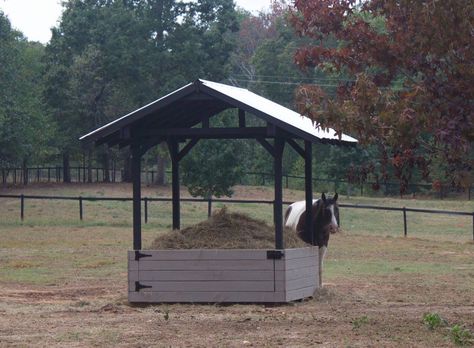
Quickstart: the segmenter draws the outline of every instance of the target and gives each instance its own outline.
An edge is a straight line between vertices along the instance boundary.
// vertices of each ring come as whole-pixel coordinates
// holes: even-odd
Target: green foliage
[[[357,318],[356,318],[352,321],[353,329],[353,330],[358,329],[365,325],[369,324],[369,318],[365,315]]]
[[[0,166],[13,166],[31,160],[39,161],[47,155],[50,150],[49,145],[54,130],[48,117],[47,109],[42,101],[42,79],[43,69],[42,60],[44,53],[44,48],[41,44],[27,42],[20,33],[12,29],[8,19],[0,10],[0,154]]]
[[[423,317],[423,321],[426,326],[431,330],[434,330],[439,327],[447,325],[447,324],[446,320],[441,317],[438,313],[426,313]]]
[[[449,336],[452,342],[457,345],[462,346],[466,345],[470,345],[474,343],[474,339],[473,341],[474,335],[469,329],[462,326],[458,324],[456,324],[449,329]]]
[[[236,185],[242,178],[244,173],[242,164],[244,160],[243,141],[239,140],[201,140],[183,160],[181,165],[183,170],[183,183],[188,189],[193,196],[199,196],[206,198],[213,196],[219,197],[224,196],[230,197],[233,193],[232,186]],[[226,111],[213,118],[211,125],[215,127],[220,126],[229,126],[235,116],[231,111]]]

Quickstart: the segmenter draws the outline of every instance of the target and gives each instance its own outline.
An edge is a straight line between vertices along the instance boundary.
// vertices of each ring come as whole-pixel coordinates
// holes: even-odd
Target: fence
[[[376,193],[372,188],[373,182],[368,182],[357,184],[353,184],[343,180],[324,178],[315,178],[313,181],[315,191],[327,192],[329,191],[338,192],[352,196],[356,194],[364,195],[377,195],[390,196],[399,194],[399,184],[389,182],[380,184],[380,190]],[[20,168],[4,168],[0,169],[1,181],[2,185],[11,184],[22,184],[46,182],[62,182],[63,168],[59,166],[49,167],[41,167]],[[434,191],[431,184],[419,184],[409,184],[407,194],[416,194],[420,193],[430,195],[435,198],[442,198],[447,197],[449,193],[458,195],[464,192],[462,191],[444,187],[439,191]],[[269,185],[273,183],[273,174],[260,172],[246,172],[240,183],[244,185]],[[304,176],[300,176],[287,174],[283,174],[283,183],[286,188],[299,189],[304,189]],[[88,168],[81,166],[70,167],[71,182],[87,182]],[[104,168],[97,168],[95,167],[91,169],[91,178],[93,182],[104,182],[106,174]],[[111,182],[121,182],[124,177],[123,170],[111,169],[109,172],[109,178]],[[142,173],[142,182],[147,183],[154,183],[157,171],[151,170],[144,170]],[[471,200],[472,186],[466,190],[468,200]],[[171,173],[166,172],[167,176]]]
[[[132,198],[124,197],[85,197],[79,196],[75,197],[69,196],[48,196],[26,195],[0,195],[0,198],[20,199],[20,219],[23,221],[25,217],[25,199],[46,200],[69,200],[78,201],[79,218],[82,222],[84,218],[84,212],[83,207],[84,201],[122,201],[120,202],[132,201]],[[438,214],[464,216],[472,216],[472,238],[474,241],[474,212],[446,211],[401,207],[403,208],[366,205],[341,204],[338,206],[342,208],[361,209],[367,209],[389,211],[395,211],[402,212],[405,238],[408,234],[407,212],[415,213]],[[273,200],[252,200],[230,199],[217,199],[211,198],[207,199],[195,198],[182,198],[181,201],[186,202],[200,202],[207,203],[208,218],[211,216],[213,203],[231,203],[264,204],[273,204]],[[152,202],[172,202],[171,198],[142,197],[142,201],[144,204],[144,222],[148,224],[148,205]],[[293,202],[284,201],[283,204],[290,204]]]

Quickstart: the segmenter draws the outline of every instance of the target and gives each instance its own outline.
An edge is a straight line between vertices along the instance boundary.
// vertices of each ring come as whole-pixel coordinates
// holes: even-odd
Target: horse
[[[312,207],[312,220],[313,230],[308,232],[305,228],[306,210],[306,201],[299,201],[291,204],[287,209],[285,213],[285,226],[295,231],[301,239],[307,243],[315,246],[319,246],[319,286],[322,287],[322,272],[323,262],[327,249],[330,234],[338,232],[339,224],[339,209],[337,201],[338,197],[337,193],[331,198],[326,198],[326,195],[323,193],[320,199],[313,200]]]

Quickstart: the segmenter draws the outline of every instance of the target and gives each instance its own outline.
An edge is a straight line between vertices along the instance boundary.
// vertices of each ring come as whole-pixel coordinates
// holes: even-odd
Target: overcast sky
[[[0,0],[0,8],[9,18],[13,27],[19,30],[31,41],[39,41],[44,43],[48,42],[51,36],[50,28],[55,26],[61,14],[61,0]],[[256,12],[268,7],[270,0],[234,0],[238,6],[253,12]]]

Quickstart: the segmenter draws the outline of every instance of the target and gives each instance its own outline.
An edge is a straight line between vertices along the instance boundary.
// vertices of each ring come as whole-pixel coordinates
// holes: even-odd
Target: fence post
[[[82,196],[79,196],[79,211],[80,219],[82,222],[83,218],[83,201]]]
[[[474,211],[472,215],[473,230],[473,242],[474,240]]]
[[[211,195],[208,199],[208,218],[210,218],[212,214],[212,197]]]
[[[407,220],[406,211],[406,207],[403,207],[403,211],[404,227],[404,237],[407,237]]]
[[[146,196],[144,199],[144,221],[146,225],[148,222],[148,199]]]
[[[20,211],[21,221],[25,220],[24,219],[24,194],[21,194],[20,197]]]

